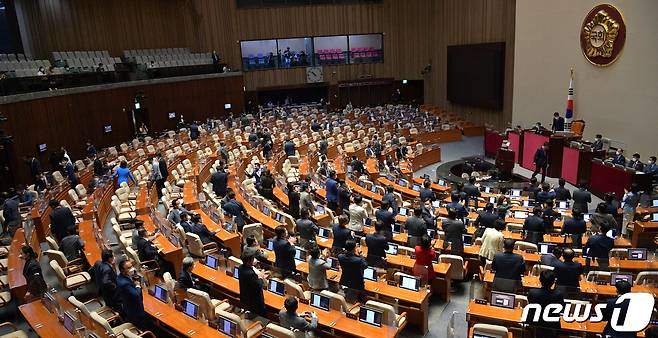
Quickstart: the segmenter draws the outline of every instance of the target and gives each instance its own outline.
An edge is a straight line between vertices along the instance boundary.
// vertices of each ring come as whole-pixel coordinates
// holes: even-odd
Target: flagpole
[[[567,101],[567,105],[565,113],[565,131],[571,131],[571,126],[573,118],[573,101],[574,95],[573,82],[573,78],[574,70],[572,66],[570,69],[570,80]]]

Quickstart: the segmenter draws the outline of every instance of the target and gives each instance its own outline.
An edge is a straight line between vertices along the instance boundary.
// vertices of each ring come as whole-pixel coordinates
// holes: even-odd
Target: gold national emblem
[[[626,30],[624,21],[620,13],[613,5],[605,4],[594,7],[584,20],[581,32],[581,46],[584,56],[592,63],[599,66],[606,66],[612,63],[616,60],[624,45]]]

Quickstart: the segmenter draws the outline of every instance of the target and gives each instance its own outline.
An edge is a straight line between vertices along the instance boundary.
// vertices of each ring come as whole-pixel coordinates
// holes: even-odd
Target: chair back
[[[209,295],[207,292],[201,291],[190,287],[187,291],[192,301],[196,301],[200,306],[201,312],[205,315],[206,320],[211,321],[215,321],[215,310]]]
[[[59,263],[55,260],[51,260],[49,263],[51,267],[54,271],[61,284],[64,285],[66,280],[66,276],[64,272]]]
[[[296,297],[300,299],[307,299],[302,288],[298,283],[293,280],[289,279],[286,279],[283,281],[285,285],[285,290],[288,295],[291,295]]]
[[[321,294],[330,298],[330,305],[329,303],[330,309],[331,309],[343,312],[343,313],[347,313],[349,306],[344,296],[341,295],[327,290],[323,290],[322,289]]]
[[[447,278],[455,280],[464,280],[464,261],[463,257],[456,255],[447,254],[443,254],[439,256],[439,263],[450,263],[450,267],[447,273]]]
[[[107,320],[105,319],[97,313],[92,311],[90,315],[92,319],[93,320],[105,329],[107,332],[112,333],[114,332],[113,329]]]
[[[609,283],[611,279],[611,272],[605,271],[589,271],[586,276],[586,281],[590,282],[605,281]]]
[[[497,325],[488,324],[484,324],[478,323],[479,324],[474,324],[473,329],[473,334],[476,334],[493,337],[500,338],[508,337],[508,330],[506,327]]]
[[[382,311],[382,324],[389,326],[397,326],[396,322],[397,316],[394,306],[389,304],[373,300],[368,300],[365,305],[375,308]]]
[[[188,232],[187,234],[186,232],[186,239],[189,253],[194,256],[198,257],[202,257],[205,256],[203,252],[203,244],[199,236],[193,233]]]
[[[514,245],[514,249],[524,251],[529,249],[534,251],[535,252],[539,251],[538,250],[538,248],[537,244],[532,243],[523,241],[516,241]]]
[[[296,336],[294,332],[293,331],[273,323],[269,323],[266,327],[266,330],[267,334],[273,336],[271,337],[280,338],[295,338]]]
[[[46,236],[46,241],[48,244],[51,250],[59,250],[59,247],[56,241],[50,236]]]
[[[636,285],[651,284],[655,286],[658,285],[658,271],[643,271],[637,274],[639,275],[636,278],[634,285]]]
[[[68,260],[62,252],[58,250],[47,250],[45,251],[50,261],[55,260],[62,267],[66,267],[68,264]]]
[[[251,235],[253,235],[260,244],[263,240],[263,233],[262,224],[260,223],[253,223],[251,224],[245,225],[243,228],[243,237],[246,238]]]
[[[72,295],[68,297],[68,301],[81,311],[83,315],[88,316],[86,317],[90,316],[90,312],[89,310],[84,303],[80,302],[75,296]]]
[[[535,264],[532,269],[532,275],[537,276],[538,276],[544,271],[553,271],[556,269],[552,266],[539,264]]]

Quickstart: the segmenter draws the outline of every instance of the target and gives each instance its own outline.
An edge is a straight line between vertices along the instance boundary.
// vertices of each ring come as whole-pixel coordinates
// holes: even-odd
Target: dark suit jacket
[[[421,201],[429,200],[434,201],[436,200],[436,196],[432,190],[430,189],[422,188],[420,191],[420,197]]]
[[[66,235],[69,229],[74,229],[76,225],[75,217],[69,208],[62,207],[58,207],[51,211],[50,217],[51,221],[51,231],[57,238],[59,240],[63,239]]]
[[[481,194],[479,190],[476,186],[469,183],[468,183],[464,185],[463,191],[470,197],[479,197]]]
[[[387,193],[382,197],[382,201],[388,201],[393,211],[393,213],[397,214],[398,213],[398,209],[397,200],[394,194],[392,193]]]
[[[451,242],[451,254],[458,255],[462,256],[464,249],[463,239],[462,234],[466,233],[466,229],[463,223],[458,220],[453,220],[447,219],[443,221],[442,227],[445,234],[445,241]]]
[[[150,241],[140,236],[137,241],[137,248],[139,259],[142,261],[154,260],[157,254],[157,250]]]
[[[614,247],[614,240],[608,237],[604,234],[596,234],[589,237],[583,251],[589,257],[608,259],[610,250]]]
[[[495,213],[491,212],[483,212],[481,213],[480,213],[475,221],[475,225],[488,228],[492,228],[494,223],[498,218],[498,217]]]
[[[495,272],[495,278],[502,278],[512,280],[520,280],[525,271],[525,265],[523,257],[521,255],[513,253],[501,252],[503,253],[496,253],[492,262],[492,268]]]
[[[306,219],[299,219],[296,223],[296,229],[298,233],[300,238],[307,240],[314,240],[318,230],[318,226],[314,224],[312,220]]]
[[[189,288],[195,288],[194,281],[191,275],[192,274],[185,271],[181,271],[177,280],[177,288],[180,288],[186,290]]]
[[[565,119],[561,116],[557,118],[553,118],[552,131],[556,132],[557,131],[564,131],[565,121]]]
[[[626,165],[626,160],[623,154],[621,155],[615,155],[612,160],[613,165],[614,164],[618,164],[624,166]]]
[[[161,174],[162,178],[166,180],[167,179],[169,174],[166,160],[163,158],[162,157],[159,161],[159,167]]]
[[[258,276],[252,267],[243,264],[239,266],[238,273],[240,277],[239,279],[240,301],[243,308],[254,313],[262,316],[266,316],[266,311],[263,292],[263,281]]]
[[[552,290],[543,288],[535,288],[528,290],[528,304],[540,304],[544,308],[551,304],[564,304],[564,298],[561,292],[556,290]],[[547,322],[543,321],[542,316],[540,316],[540,321],[533,326],[540,328],[560,328],[560,322]],[[529,318],[533,318],[530,315]]]
[[[573,193],[573,209],[578,209],[585,214],[588,210],[588,205],[591,201],[591,195],[589,191],[578,189],[580,190],[575,190]]]
[[[275,255],[275,266],[282,271],[289,272],[295,271],[295,263],[294,259],[295,253],[295,249],[293,245],[287,240],[283,238],[275,238],[273,242],[273,246]]]
[[[526,241],[531,242],[536,244],[543,239],[543,235],[545,232],[544,223],[543,219],[535,215],[530,215],[524,222],[523,229],[526,233],[526,238],[525,236]]]
[[[366,261],[363,257],[357,256],[351,253],[346,254],[340,254],[338,257],[341,269],[341,273],[340,284],[349,288],[359,290],[364,290],[364,285],[363,272],[367,267]]]
[[[114,308],[116,308],[120,305],[119,298],[115,291],[117,286],[117,275],[113,266],[99,259],[94,265],[92,269],[95,282],[98,288],[98,292],[103,298],[107,306]]]
[[[427,227],[424,220],[420,218],[415,216],[410,216],[412,217],[407,218],[405,225],[407,231],[409,236],[414,236],[419,237],[427,233]]]
[[[615,338],[634,338],[638,335],[634,332],[618,332],[613,329],[610,323],[612,319],[612,314],[615,307],[616,306],[622,309],[620,313],[627,313],[628,309],[628,303],[626,302],[616,305],[617,299],[620,297],[615,297],[607,300],[606,307],[602,312],[603,320],[608,322],[605,327],[603,332],[605,337],[605,335]],[[627,321],[633,319],[626,318]]]
[[[368,248],[368,256],[387,257],[385,252],[388,247],[388,242],[386,236],[382,234],[376,233],[366,235],[365,243]]]
[[[146,315],[143,304],[143,296],[141,288],[137,288],[131,279],[120,274],[117,278],[117,287],[116,292],[119,296],[123,305],[123,310],[126,315],[126,321],[139,326],[146,319]]]
[[[334,247],[343,248],[345,247],[345,242],[348,240],[353,239],[351,235],[351,230],[348,228],[343,228],[336,224],[332,228],[333,242],[332,246]]]
[[[561,286],[574,287],[579,287],[579,282],[583,269],[582,264],[577,262],[561,262],[555,267],[556,275],[557,285]]]
[[[561,233],[566,234],[582,234],[586,232],[586,223],[584,220],[580,219],[579,220],[571,218],[571,219],[565,221],[561,231]]]
[[[223,196],[226,194],[227,190],[228,175],[226,172],[222,171],[217,171],[211,175],[210,181],[213,185],[213,191],[218,195]]]
[[[539,167],[544,167],[547,165],[548,161],[547,155],[543,148],[538,148],[540,149],[537,149],[534,155],[533,162]]]
[[[384,231],[387,235],[387,237],[392,237],[392,233],[393,225],[395,222],[395,216],[392,212],[388,210],[378,209],[375,213],[376,220],[382,222],[384,229]]]
[[[559,201],[566,201],[571,199],[571,193],[568,189],[560,187],[556,187],[554,190],[555,194],[555,199]]]
[[[284,143],[284,150],[286,155],[289,156],[294,156],[295,154],[295,146],[294,142],[290,141]]]

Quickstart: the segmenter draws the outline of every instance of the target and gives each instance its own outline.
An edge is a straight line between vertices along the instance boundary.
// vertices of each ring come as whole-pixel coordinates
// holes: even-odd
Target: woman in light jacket
[[[504,237],[502,231],[505,227],[505,222],[499,219],[494,222],[494,227],[486,229],[482,236],[482,242],[481,247],[479,253],[480,259],[483,265],[486,265],[486,260],[492,261],[496,253],[503,251],[503,247]]]
[[[321,254],[320,248],[316,245],[312,245],[314,246],[309,250],[310,256],[308,260],[309,270],[307,280],[309,285],[311,289],[316,290],[324,290],[328,288],[327,274],[327,270],[331,269],[331,265],[326,259],[328,252]]]

